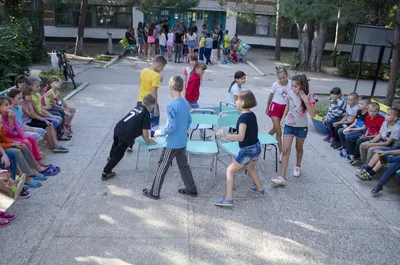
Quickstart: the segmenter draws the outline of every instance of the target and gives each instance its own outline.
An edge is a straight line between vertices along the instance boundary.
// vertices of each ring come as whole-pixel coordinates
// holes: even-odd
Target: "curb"
[[[250,61],[246,59],[246,63],[257,72],[261,75],[263,76],[267,75],[263,72]]]
[[[103,66],[104,69],[109,67],[118,61],[122,56],[120,55],[116,55],[113,59]]]
[[[67,100],[71,98],[77,93],[79,92],[88,86],[90,84],[87,82],[85,82],[76,89],[72,91],[67,95],[64,98],[64,100]]]

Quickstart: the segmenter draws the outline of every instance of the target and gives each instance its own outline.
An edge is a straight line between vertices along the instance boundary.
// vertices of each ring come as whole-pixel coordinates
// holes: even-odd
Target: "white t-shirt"
[[[291,82],[292,81],[288,80],[288,84],[285,86],[283,86],[277,82],[273,83],[271,89],[271,93],[273,93],[272,103],[273,102],[274,102],[281,105],[286,105],[287,103],[286,98],[286,94],[290,91],[292,90]]]
[[[168,33],[168,42],[173,44],[175,40],[175,34],[173,32],[169,32],[171,33]]]
[[[159,37],[159,45],[162,46],[166,46],[166,38],[165,33],[162,33]]]
[[[242,90],[241,86],[240,88],[236,82],[235,82],[231,88],[229,92],[230,94],[230,102],[234,104],[235,104],[235,96],[238,96],[241,90]]]
[[[303,109],[301,105],[302,102],[300,97],[295,94],[293,90],[291,90],[287,93],[286,102],[288,105],[289,109],[287,115],[285,119],[285,125],[288,125],[294,127],[308,127],[307,109]],[[310,104],[315,104],[315,101],[310,92],[309,94],[309,100]]]
[[[389,125],[385,120],[382,125],[380,130],[381,138],[382,141],[386,141],[390,138],[391,138],[395,141],[393,141],[393,146],[396,147],[400,144],[400,124],[399,126],[396,122],[394,126],[389,126]]]
[[[184,70],[184,75],[186,78],[186,86],[187,86],[191,72],[192,72],[192,68],[188,67],[185,67]]]
[[[358,108],[358,104],[354,104],[356,105],[352,107],[351,108],[349,104],[347,104],[346,109],[346,113],[348,114],[347,121],[350,121],[352,118],[353,117],[357,115]]]
[[[196,33],[193,33],[193,35],[191,37],[189,33],[188,35],[188,39],[189,41],[193,41],[196,40],[197,36]]]

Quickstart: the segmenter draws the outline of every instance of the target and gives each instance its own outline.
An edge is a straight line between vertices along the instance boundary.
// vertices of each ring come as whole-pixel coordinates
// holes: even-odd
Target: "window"
[[[55,25],[58,26],[68,26],[77,27],[79,23],[80,13],[80,6],[71,6],[62,4],[56,8],[55,11]],[[86,12],[85,27],[91,27],[92,25],[92,15],[91,11],[89,6]]]
[[[295,22],[291,20],[286,19],[282,19],[281,22],[281,37],[284,38],[298,39],[297,27]]]
[[[273,37],[275,32],[271,29],[274,27],[275,23],[275,18],[272,16],[268,16],[256,15],[254,23],[245,21],[242,21],[238,20],[237,23],[236,34],[240,35],[251,36],[255,35],[262,36],[266,36]]]

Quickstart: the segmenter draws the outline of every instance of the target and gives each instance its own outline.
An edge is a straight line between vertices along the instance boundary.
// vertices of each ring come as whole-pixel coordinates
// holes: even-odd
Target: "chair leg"
[[[264,145],[264,153],[263,158],[265,161],[266,153],[266,145]]]
[[[138,145],[138,148],[136,162],[136,169],[138,169],[138,165],[140,153],[140,145]]]
[[[149,170],[150,164],[151,150],[149,150],[148,153],[147,157],[147,161],[146,176],[146,183],[150,182],[149,181]]]
[[[213,157],[213,187],[215,187],[215,181],[217,173],[217,157],[215,154]]]
[[[275,158],[276,168],[276,172],[278,172],[278,147],[274,144],[275,145],[271,145],[274,146],[275,150]]]

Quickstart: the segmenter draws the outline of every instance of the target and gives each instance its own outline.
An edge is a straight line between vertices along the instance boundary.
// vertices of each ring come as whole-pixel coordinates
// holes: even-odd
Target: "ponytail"
[[[229,89],[228,92],[229,94],[230,92],[232,87],[236,82],[236,78],[231,84]]]
[[[302,91],[307,95],[309,95],[309,81],[306,75],[304,74],[299,74],[292,77],[292,81],[297,82],[300,86]],[[304,112],[306,110],[306,106],[302,99],[301,102],[301,106]]]
[[[228,93],[230,93],[232,86],[236,83],[238,82],[235,80],[242,78],[246,76],[246,74],[242,71],[237,71],[236,73],[235,71],[234,80],[233,82],[232,82],[228,91]],[[240,87],[239,84],[238,86]]]

